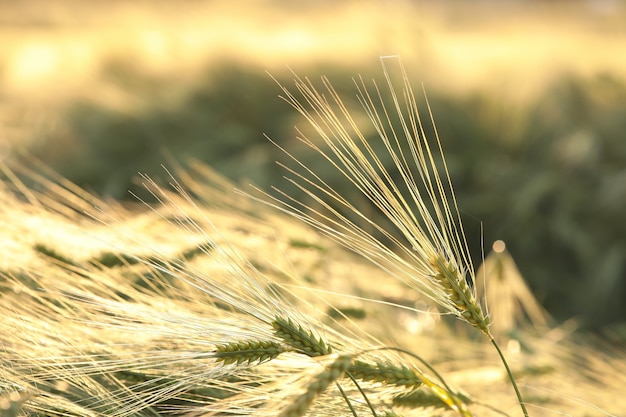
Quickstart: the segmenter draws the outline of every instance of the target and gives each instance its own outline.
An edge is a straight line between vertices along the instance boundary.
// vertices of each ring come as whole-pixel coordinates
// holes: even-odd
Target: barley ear
[[[501,349],[491,333],[489,327],[489,318],[485,315],[472,290],[467,283],[464,276],[454,264],[444,259],[440,254],[430,258],[430,263],[436,272],[433,277],[443,288],[455,307],[459,316],[464,318],[468,323],[482,331],[490,340],[497,351],[503,364],[516,395],[521,408],[525,417],[529,416],[519,388],[517,385],[515,378]]]
[[[520,391],[510,367],[501,349],[491,333],[489,329],[489,318],[485,316],[472,290],[467,283],[464,276],[452,262],[446,261],[441,255],[430,258],[430,263],[436,272],[433,277],[444,289],[447,294],[454,305],[459,315],[465,319],[468,323],[482,331],[490,340],[497,351],[503,364],[516,395],[521,408],[525,417],[529,416]]]
[[[433,277],[443,288],[455,307],[458,314],[474,327],[480,330],[488,336],[490,336],[489,323],[489,318],[485,315],[472,290],[468,284],[464,276],[455,264],[444,259],[440,254],[430,258],[430,264],[436,272]]]
[[[276,317],[272,324],[275,331],[275,335],[280,338],[286,343],[292,347],[298,352],[312,357],[328,355],[332,353],[332,348],[320,337],[316,337],[311,330],[307,331],[301,326],[296,324],[290,319],[285,319],[281,317]]]

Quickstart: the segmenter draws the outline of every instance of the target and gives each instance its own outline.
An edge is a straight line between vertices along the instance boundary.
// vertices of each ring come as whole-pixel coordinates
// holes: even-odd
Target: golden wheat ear
[[[360,107],[349,108],[326,78],[322,78],[322,93],[310,80],[295,77],[297,96],[281,84],[282,98],[297,110],[308,122],[315,137],[310,137],[298,129],[298,139],[323,157],[329,165],[354,187],[354,191],[336,190],[322,173],[323,168],[307,166],[297,158],[281,147],[294,163],[294,168],[283,165],[288,173],[287,179],[305,198],[296,197],[277,188],[274,195],[269,195],[271,204],[311,225],[342,245],[363,256],[382,268],[389,276],[399,280],[435,302],[454,315],[489,335],[489,321],[475,294],[475,276],[470,254],[440,141],[435,128],[433,143],[429,142],[408,77],[400,60],[394,77],[387,58],[382,58],[385,83],[366,83],[363,78],[354,79]],[[380,215],[373,219],[361,204],[364,196]]]
[[[362,77],[354,79],[360,108],[351,108],[342,99],[326,77],[322,78],[320,91],[309,79],[295,78],[296,95],[279,83],[283,93],[282,97],[308,121],[312,137],[299,130],[297,139],[322,156],[328,164],[354,187],[355,192],[336,190],[318,167],[308,166],[281,147],[294,164],[294,168],[283,165],[288,173],[287,180],[310,202],[277,188],[274,195],[267,194],[270,204],[313,226],[337,242],[378,265],[388,276],[399,280],[486,335],[495,347],[506,369],[524,414],[528,415],[520,393],[505,358],[490,331],[490,320],[476,294],[475,273],[443,150],[428,101],[426,105],[434,139],[427,139],[426,129],[408,76],[399,57],[382,57],[384,83],[366,83]],[[377,218],[370,218],[360,201],[364,196],[381,216]]]

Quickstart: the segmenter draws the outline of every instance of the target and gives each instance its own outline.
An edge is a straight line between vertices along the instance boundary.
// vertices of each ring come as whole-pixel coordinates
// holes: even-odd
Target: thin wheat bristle
[[[341,377],[351,365],[353,358],[351,355],[341,355],[322,372],[316,376],[314,380],[309,385],[306,391],[295,399],[291,404],[281,411],[278,417],[298,417],[304,415],[315,399],[327,389],[330,384],[336,381]]]
[[[489,319],[484,314],[480,305],[466,281],[464,276],[452,262],[447,261],[441,256],[436,256],[430,259],[430,263],[436,273],[432,277],[441,285],[461,316],[466,319],[468,323],[489,335]]]
[[[214,357],[219,361],[226,365],[231,364],[235,364],[239,365],[245,363],[249,365],[255,363],[259,364],[273,359],[285,352],[293,349],[274,341],[240,341],[217,345]]]
[[[275,330],[275,335],[283,340],[297,351],[312,357],[328,355],[332,353],[332,348],[320,337],[316,337],[311,330],[307,331],[300,325],[296,325],[290,318],[286,319],[277,316],[272,325]]]
[[[398,366],[388,363],[377,362],[373,364],[357,360],[349,367],[348,372],[351,376],[362,381],[382,383],[388,385],[402,386],[411,389],[417,389],[424,383],[416,372],[404,365]]]

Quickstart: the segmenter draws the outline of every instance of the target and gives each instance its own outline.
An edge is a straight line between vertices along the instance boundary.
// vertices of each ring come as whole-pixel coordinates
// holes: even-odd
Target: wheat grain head
[[[300,98],[281,85],[283,98],[308,121],[316,137],[311,138],[298,129],[298,139],[321,155],[384,215],[393,227],[388,227],[368,217],[359,205],[337,191],[325,180],[320,171],[307,166],[283,149],[295,164],[295,168],[284,167],[292,177],[286,179],[315,203],[316,208],[276,188],[271,204],[313,226],[344,246],[363,256],[382,268],[387,274],[401,281],[484,333],[489,335],[489,320],[475,294],[475,274],[452,186],[436,129],[434,145],[428,141],[415,97],[404,67],[399,63],[399,88],[392,77],[387,58],[382,58],[386,92],[375,81],[370,86],[361,78],[355,81],[361,110],[349,109],[326,78],[322,78],[323,94],[307,79],[295,78],[295,86]],[[356,112],[364,112],[370,122],[368,126],[357,123]],[[392,244],[386,244],[364,228],[363,223]],[[394,173],[383,163],[383,156],[393,162]],[[382,146],[374,148],[374,139]],[[316,144],[320,139],[325,147]]]

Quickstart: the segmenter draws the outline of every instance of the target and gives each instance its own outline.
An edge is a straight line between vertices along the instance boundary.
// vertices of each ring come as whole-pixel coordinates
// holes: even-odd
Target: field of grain
[[[422,416],[523,415],[511,379],[488,338],[493,336],[507,360],[530,416],[620,416],[624,411],[626,265],[622,211],[625,200],[626,57],[626,6],[619,1],[541,2],[314,2],[248,1],[236,7],[213,1],[106,2],[30,0],[0,3],[0,139],[2,258],[0,262],[0,416],[336,415]],[[458,260],[477,276],[443,292],[452,299],[474,293],[492,322],[488,327],[469,300],[439,303],[429,287],[392,279],[415,265],[411,249],[419,246],[388,212],[316,152],[333,150],[318,135],[331,125],[310,124],[281,98],[298,90],[292,78],[307,77],[332,103],[333,96],[320,77],[327,76],[351,111],[373,153],[358,164],[381,159],[376,172],[390,166],[389,182],[403,183],[406,178],[356,98],[360,84],[385,86],[380,65],[400,55],[431,140],[430,110],[440,136],[469,246],[427,278],[445,283],[443,271]],[[315,222],[350,205],[359,208],[344,219],[381,242],[381,246],[345,238],[358,229],[328,229]],[[277,185],[294,198],[290,216],[235,190],[269,201],[251,183],[266,191]],[[322,179],[318,198],[281,177]],[[398,197],[409,190],[402,187],[384,198]],[[431,175],[444,175],[439,159]],[[276,165],[275,160],[293,167],[291,173]],[[393,103],[390,95],[381,94],[385,106]],[[417,176],[417,165],[406,165]]]

